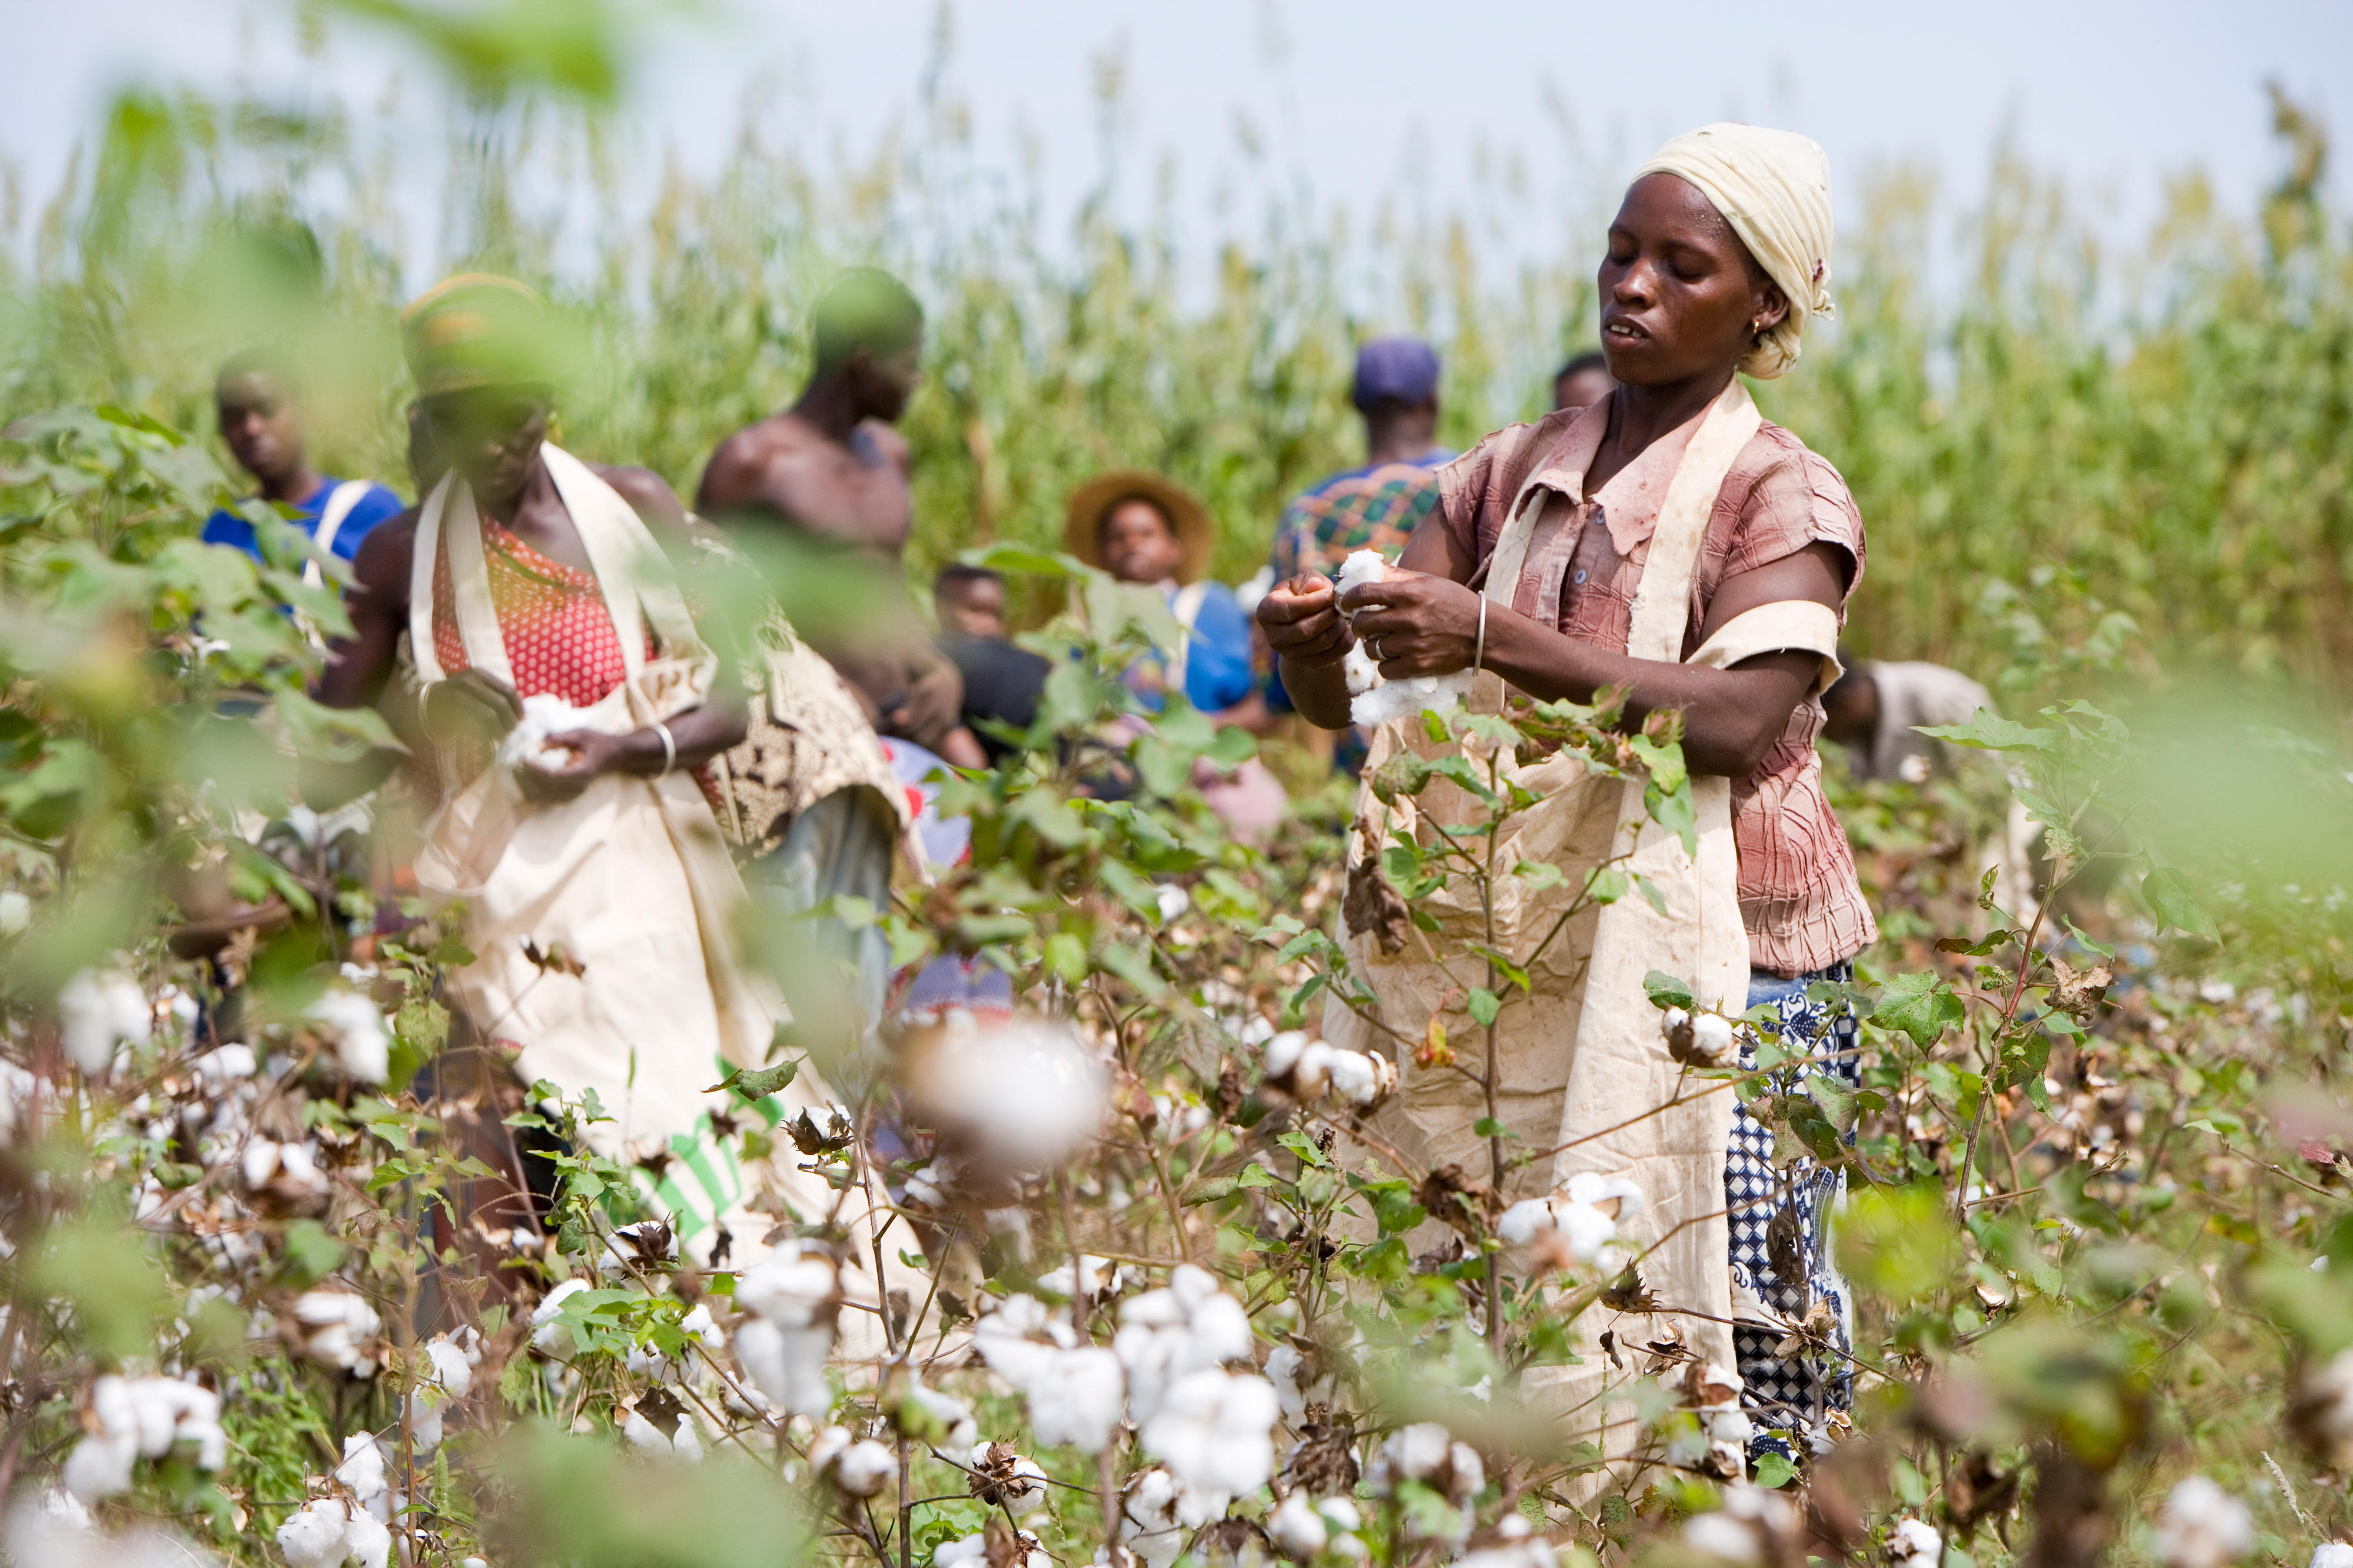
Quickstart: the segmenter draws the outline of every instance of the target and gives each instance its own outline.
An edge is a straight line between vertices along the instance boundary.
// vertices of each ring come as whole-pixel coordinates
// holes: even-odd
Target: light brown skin
[[[1099,528],[1101,561],[1105,570],[1121,582],[1148,585],[1170,583],[1183,563],[1183,549],[1175,529],[1157,506],[1145,499],[1134,498],[1118,502],[1104,514]]]
[[[934,588],[934,608],[944,631],[976,638],[1001,639],[1006,636],[1006,595],[1003,583],[987,577],[955,580]]]
[[[1842,681],[1824,697],[1825,724],[1823,736],[1843,745],[1869,747],[1876,739],[1880,710],[1879,694],[1875,680],[1868,674],[1858,672],[1852,679]]]
[[[411,570],[420,509],[414,508],[368,533],[353,563],[354,582],[346,602],[354,635],[332,643],[315,696],[331,708],[377,707],[407,744],[466,734],[494,743],[521,718],[522,702],[510,685],[476,670],[460,671],[431,688],[424,714],[395,697],[391,681],[398,639],[409,626]],[[546,557],[585,571],[591,566],[583,542],[540,456],[549,412],[545,397],[533,390],[485,389],[422,400],[419,428],[471,487],[478,508]],[[526,766],[516,771],[527,796],[541,801],[569,800],[602,773],[619,771],[649,777],[663,772],[667,754],[659,732],[649,726],[619,736],[581,729],[549,737],[569,758],[560,767]],[[712,696],[704,704],[667,721],[680,769],[696,766],[743,740],[748,715],[732,661],[723,658]],[[683,510],[665,482],[643,468],[589,466],[628,501],[681,567],[691,563]],[[384,751],[349,770],[316,769],[305,780],[314,805],[358,793],[387,774],[398,757]]]
[[[911,454],[906,441],[892,428],[919,381],[920,344],[881,358],[863,347],[817,375],[793,406],[731,435],[714,450],[697,489],[697,511],[734,530],[776,527],[869,557],[878,570],[878,596],[896,605],[902,552],[912,530]],[[814,634],[810,639],[858,694],[878,732],[916,739],[944,734],[937,749],[958,767],[986,767],[987,759],[976,738],[957,722],[963,691],[955,667],[939,656],[916,617],[911,613],[856,647]]]
[[[1703,195],[1680,178],[1659,173],[1634,183],[1612,225],[1599,277],[1603,348],[1619,387],[1610,396],[1609,427],[1584,482],[1594,492],[1653,442],[1696,416],[1724,390],[1756,338],[1783,320],[1789,306]],[[1387,679],[1449,673],[1470,667],[1477,640],[1481,597],[1465,585],[1475,565],[1434,516],[1419,527],[1398,563],[1409,575],[1359,586],[1336,603],[1330,581],[1306,573],[1270,591],[1257,611],[1298,710],[1327,730],[1348,724],[1349,700],[1340,662],[1359,636],[1376,646]],[[1489,605],[1484,666],[1532,698],[1585,701],[1605,685],[1628,688],[1625,724],[1637,727],[1652,710],[1683,710],[1685,756],[1694,771],[1739,778],[1756,771],[1820,669],[1814,655],[1764,654],[1722,671],[1643,659],[1575,641],[1503,605]],[[1806,599],[1837,608],[1845,594],[1848,557],[1819,542],[1779,562],[1725,579],[1712,599],[1703,637],[1761,604]]]
[[[301,411],[286,389],[265,371],[250,370],[222,377],[216,385],[216,408],[222,437],[236,459],[257,481],[261,498],[280,504],[300,505],[311,500],[325,481],[308,462]]]
[[[1104,515],[1100,525],[1100,559],[1104,569],[1119,581],[1145,585],[1171,584],[1183,563],[1183,546],[1174,526],[1155,504],[1139,497],[1117,502]],[[1263,693],[1254,691],[1240,701],[1210,716],[1217,725],[1239,727],[1261,735],[1273,728],[1276,719],[1266,708]]]
[[[1597,366],[1591,366],[1557,378],[1555,383],[1553,406],[1555,411],[1583,409],[1601,401],[1610,394],[1617,384],[1608,372]]]
[[[1433,396],[1412,405],[1392,403],[1377,404],[1364,415],[1366,432],[1367,466],[1410,461],[1422,458],[1436,445],[1436,431],[1440,410],[1437,399]]]

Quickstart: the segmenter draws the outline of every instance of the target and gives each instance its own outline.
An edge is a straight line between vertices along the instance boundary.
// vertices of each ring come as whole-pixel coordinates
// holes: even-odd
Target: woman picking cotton
[[[1600,403],[1497,433],[1440,472],[1441,499],[1388,577],[1339,593],[1319,576],[1296,577],[1268,595],[1257,611],[1299,711],[1330,729],[1350,720],[1344,659],[1360,642],[1386,681],[1474,671],[1472,705],[1493,710],[1505,695],[1585,702],[1608,686],[1625,689],[1624,724],[1678,710],[1698,814],[1697,855],[1642,815],[1641,784],[1598,780],[1567,757],[1539,763],[1521,781],[1546,798],[1514,832],[1567,873],[1563,891],[1522,900],[1515,933],[1542,934],[1605,860],[1642,874],[1665,908],[1636,896],[1580,913],[1545,952],[1529,1001],[1504,1013],[1493,1089],[1498,1115],[1532,1152],[1559,1147],[1555,1182],[1582,1172],[1629,1176],[1649,1199],[1639,1230],[1643,1281],[1702,1360],[1737,1364],[1758,1426],[1793,1433],[1820,1428],[1848,1404],[1846,1295],[1825,1254],[1822,1225],[1836,1173],[1771,1166],[1771,1134],[1672,1058],[1641,984],[1651,969],[1689,978],[1703,1005],[1731,1016],[1769,1003],[1792,1039],[1812,1039],[1822,1070],[1855,1080],[1853,1021],[1806,998],[1811,982],[1849,978],[1852,958],[1877,935],[1812,751],[1846,601],[1862,568],[1863,529],[1842,479],[1790,432],[1761,421],[1738,375],[1778,377],[1798,361],[1806,319],[1827,314],[1831,213],[1826,160],[1815,143],[1791,133],[1721,123],[1672,140],[1638,173],[1611,226],[1598,279],[1603,345],[1617,388]],[[1435,1069],[1412,1075],[1400,1104],[1430,1162],[1487,1165],[1484,1090]],[[1349,948],[1389,1027],[1413,1038],[1468,975],[1349,932]],[[1557,1406],[1598,1422],[1608,1361],[1597,1350],[1561,1375]],[[1388,807],[1366,795],[1376,831],[1436,835],[1412,799]],[[1802,1321],[1831,1342],[1829,1354],[1775,1356]],[[1368,1028],[1335,1004],[1325,1034],[1344,1044]],[[1391,723],[1366,773],[1419,732]]]
[[[728,666],[703,644],[667,550],[686,542],[684,514],[668,487],[649,471],[583,463],[547,440],[554,379],[547,313],[533,291],[502,278],[452,278],[414,302],[402,317],[404,346],[419,388],[421,417],[448,470],[419,506],[372,531],[358,554],[349,607],[354,635],[333,645],[318,695],[331,706],[378,705],[430,774],[422,784],[438,797],[416,869],[425,893],[463,904],[460,935],[473,960],[445,972],[447,993],[480,1044],[512,1043],[522,1083],[545,1079],[574,1093],[594,1089],[611,1119],[592,1134],[618,1147],[688,1135],[724,1098],[702,1093],[729,1064],[755,1067],[766,1058],[777,1013],[770,993],[735,962],[731,926],[744,892],[694,770],[744,737],[744,703]],[[739,1194],[664,1189],[684,1240]]]

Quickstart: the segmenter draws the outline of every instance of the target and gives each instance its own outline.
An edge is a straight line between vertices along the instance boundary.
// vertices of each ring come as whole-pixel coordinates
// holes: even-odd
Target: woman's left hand
[[[1340,599],[1340,608],[1351,614],[1354,634],[1378,663],[1380,674],[1388,679],[1449,674],[1470,668],[1476,653],[1482,596],[1465,585],[1440,576],[1408,574],[1358,585]]]
[[[528,760],[515,771],[525,796],[539,802],[560,802],[576,797],[599,774],[624,767],[631,754],[627,737],[585,729],[549,735],[544,746],[565,751],[566,761],[552,765]]]

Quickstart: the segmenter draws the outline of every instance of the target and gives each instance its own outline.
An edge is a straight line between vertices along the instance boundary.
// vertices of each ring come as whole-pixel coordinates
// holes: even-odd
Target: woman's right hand
[[[1355,643],[1347,620],[1338,608],[1333,583],[1320,574],[1302,573],[1271,589],[1261,600],[1254,614],[1271,648],[1281,659],[1303,668],[1324,668],[1338,665]]]
[[[430,685],[425,692],[419,720],[427,737],[446,742],[464,737],[496,744],[522,719],[522,702],[512,687],[478,670],[465,669]]]

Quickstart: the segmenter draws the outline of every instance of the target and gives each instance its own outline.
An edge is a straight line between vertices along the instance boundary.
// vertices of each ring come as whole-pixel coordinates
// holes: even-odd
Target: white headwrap
[[[1836,311],[1828,289],[1832,226],[1828,160],[1817,142],[1793,132],[1721,121],[1671,139],[1636,173],[1634,179],[1662,171],[1687,181],[1708,198],[1788,300],[1789,310],[1783,321],[1763,336],[1737,367],[1751,377],[1768,380],[1785,374],[1799,358],[1802,328],[1809,316],[1833,317]]]

